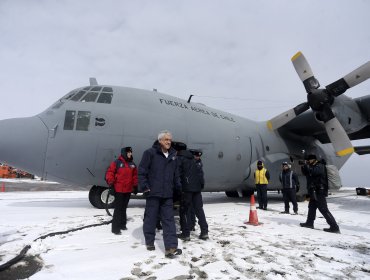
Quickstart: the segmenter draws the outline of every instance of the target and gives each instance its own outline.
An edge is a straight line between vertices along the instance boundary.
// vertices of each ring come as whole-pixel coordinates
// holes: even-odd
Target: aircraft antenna
[[[191,94],[188,99],[187,103],[190,103],[191,99],[194,95]]]
[[[98,85],[98,83],[95,77],[91,77],[89,78],[90,86]]]

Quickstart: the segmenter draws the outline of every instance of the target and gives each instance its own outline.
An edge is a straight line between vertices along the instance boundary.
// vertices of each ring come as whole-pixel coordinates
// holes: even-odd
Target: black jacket
[[[192,153],[188,150],[183,150],[178,152],[179,170],[182,188],[182,192],[200,192],[204,186],[204,182],[202,166],[201,161],[196,161]]]
[[[156,141],[151,148],[144,152],[138,169],[138,173],[139,189],[144,192],[149,189],[148,196],[151,196],[167,198],[173,197],[173,192],[174,188],[181,188],[176,151],[172,148],[170,148],[168,157],[166,158],[161,149],[161,147],[158,141]]]
[[[284,189],[289,188],[295,189],[295,188],[300,186],[300,184],[298,178],[298,177],[295,172],[294,172],[290,169],[286,170],[285,172],[285,170],[280,173],[279,179],[282,184],[282,186]]]
[[[327,190],[327,185],[328,185],[326,169],[325,165],[318,161],[317,161],[312,164],[306,164],[302,166],[302,171],[305,176],[306,176],[307,182],[307,187],[308,191],[313,190],[320,193],[325,193]]]

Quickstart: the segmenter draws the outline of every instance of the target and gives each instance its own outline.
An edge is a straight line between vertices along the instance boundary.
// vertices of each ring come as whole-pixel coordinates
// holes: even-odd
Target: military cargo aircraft
[[[338,171],[356,149],[351,145],[351,140],[370,138],[370,95],[353,99],[342,94],[348,89],[370,78],[370,63],[368,62],[337,81],[321,89],[319,84],[303,54],[299,51],[291,60],[307,92],[307,101],[286,112],[266,122],[256,122],[193,102],[157,92],[131,88],[105,85],[98,85],[96,78],[90,78],[90,85],[73,90],[57,101],[43,112],[33,117],[9,119],[0,121],[0,161],[29,172],[45,179],[83,186],[92,186],[89,193],[89,198],[92,205],[99,208],[105,207],[105,201],[108,191],[104,176],[106,169],[119,153],[121,146],[132,146],[134,151],[134,160],[138,164],[145,149],[151,147],[160,131],[166,129],[172,132],[174,140],[185,143],[188,147],[202,150],[206,185],[204,191],[213,192],[224,191],[228,196],[249,195],[254,191],[254,181],[253,174],[258,160],[262,160],[270,171],[269,189],[280,189],[278,177],[283,161],[291,162],[293,168],[300,176],[301,185],[305,184],[298,162],[304,159],[304,153],[315,153]],[[358,152],[364,155],[370,151],[369,147],[359,147]],[[301,188],[300,196],[306,192],[306,188]],[[114,200],[108,201],[110,206]]]

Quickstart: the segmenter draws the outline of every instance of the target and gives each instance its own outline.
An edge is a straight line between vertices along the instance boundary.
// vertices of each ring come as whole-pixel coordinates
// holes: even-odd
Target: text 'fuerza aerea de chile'
[[[204,109],[205,108],[200,108],[193,105],[186,104],[181,102],[170,100],[160,98],[159,100],[161,104],[177,107],[188,110],[191,110],[195,112],[200,113],[211,116],[216,118],[223,119],[228,121],[235,122],[235,121],[233,118],[233,117],[228,116]]]

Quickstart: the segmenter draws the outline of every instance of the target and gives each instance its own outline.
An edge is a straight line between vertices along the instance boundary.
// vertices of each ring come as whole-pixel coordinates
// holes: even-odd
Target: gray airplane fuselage
[[[330,162],[340,168],[349,157],[337,158],[330,144],[322,144],[306,137],[301,138],[287,135],[281,136],[280,132],[267,130],[266,122],[256,122],[195,103],[157,92],[123,87],[107,86],[98,86],[100,95],[108,87],[112,90],[110,103],[99,103],[95,101],[72,100],[73,96],[80,91],[88,92],[95,88],[91,86],[72,91],[43,112],[33,117],[0,121],[1,132],[8,131],[0,138],[0,161],[22,169],[49,180],[84,186],[92,185],[105,186],[104,175],[107,167],[119,154],[121,147],[130,145],[133,149],[134,161],[138,164],[145,149],[151,147],[160,131],[166,129],[172,132],[173,140],[186,143],[189,148],[202,150],[206,185],[204,191],[220,191],[243,190],[254,186],[253,174],[257,160],[263,160],[271,175],[270,188],[280,188],[278,177],[282,161],[293,161],[303,157],[302,150],[313,148]],[[297,163],[294,167],[299,173],[299,167]]]

